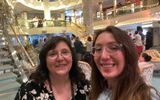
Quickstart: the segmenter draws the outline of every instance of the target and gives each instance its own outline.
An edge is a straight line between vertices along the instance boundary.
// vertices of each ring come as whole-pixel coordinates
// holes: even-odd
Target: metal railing
[[[0,19],[2,25],[1,28],[3,32],[3,34],[5,37],[8,43],[8,46],[11,53],[11,55],[14,61],[15,67],[17,70],[18,68],[18,72],[21,77],[21,79],[23,82],[28,80],[26,79],[28,79],[25,71],[24,70],[29,66],[26,66],[22,64],[22,60],[29,62],[32,67],[36,66],[35,65],[32,60],[25,48],[23,44],[21,42],[19,38],[17,32],[16,34],[16,30],[13,26],[15,23],[14,19],[15,19],[12,12],[13,9],[10,7],[6,1],[7,0],[3,0],[2,9],[2,11],[0,17],[1,21]],[[26,55],[25,59],[20,59],[18,55],[21,55],[16,49],[13,44],[12,41],[12,39],[11,34],[10,36],[8,29],[11,28],[10,32],[12,30],[14,34],[14,36],[18,42],[19,43],[19,47],[18,48]],[[29,68],[25,70],[27,70],[27,72],[29,72]],[[20,31],[22,30],[18,29],[20,33]]]
[[[103,13],[103,18],[99,17],[97,19],[97,15],[95,18],[94,16],[94,21],[104,20],[109,19],[120,16],[134,13],[145,10],[153,8],[159,6],[159,1],[157,0],[157,1],[153,3],[155,4],[145,5],[136,5],[135,3],[131,3],[127,5],[126,5],[120,7],[115,10],[116,14],[114,16],[114,9],[109,9],[104,12]]]

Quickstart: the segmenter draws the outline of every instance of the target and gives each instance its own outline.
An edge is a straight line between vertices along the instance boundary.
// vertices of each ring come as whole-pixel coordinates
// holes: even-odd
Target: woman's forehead
[[[108,44],[117,43],[114,37],[111,33],[107,32],[104,32],[99,35],[98,36],[96,40],[95,39],[95,44],[110,43]]]

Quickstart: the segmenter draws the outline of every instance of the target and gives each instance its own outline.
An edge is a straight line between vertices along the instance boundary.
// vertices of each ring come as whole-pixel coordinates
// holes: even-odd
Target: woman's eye
[[[63,51],[62,54],[68,54],[70,52],[67,51]]]
[[[51,53],[49,53],[50,56],[54,56],[58,54],[54,52]]]
[[[109,47],[111,50],[119,50],[121,48],[117,45],[114,45]]]
[[[95,51],[98,52],[102,50],[102,48],[98,47],[100,48],[95,48]]]

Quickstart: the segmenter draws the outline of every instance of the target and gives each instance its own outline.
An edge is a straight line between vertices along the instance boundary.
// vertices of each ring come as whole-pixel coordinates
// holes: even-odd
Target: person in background
[[[57,36],[58,37],[53,37],[48,40],[42,48],[40,52],[39,57],[40,63],[36,70],[32,73],[28,82],[22,84],[15,98],[15,100],[65,100],[87,100],[87,96],[89,91],[89,84],[88,80],[85,79],[85,75],[84,74],[80,68],[77,64],[77,60],[73,49],[72,49],[70,41],[66,38]]]
[[[87,38],[86,47],[86,52],[91,53],[92,45],[92,38],[90,36]]]
[[[143,33],[143,28],[141,26],[137,26],[137,31],[141,37],[141,39],[143,46],[145,43],[145,37]]]
[[[136,51],[135,47],[132,41],[126,32],[116,27],[112,26],[109,26],[104,29],[100,30],[99,30],[95,33],[95,37],[93,41],[93,47],[92,52],[93,56],[93,61],[91,77],[91,85],[90,100],[160,100],[160,96],[158,94],[157,90],[147,85],[144,81],[140,74],[139,68],[138,65],[138,55]]]
[[[43,19],[41,18],[39,18],[38,22],[38,26],[36,27],[43,27]]]
[[[40,51],[43,45],[43,39],[41,39],[43,38],[39,39],[36,49],[38,52]]]
[[[149,28],[147,32],[146,37],[145,50],[146,50],[150,49],[153,45],[153,28]]]
[[[149,85],[151,85],[151,83],[153,75],[154,64],[150,62],[152,58],[151,56],[150,56],[146,53],[142,53],[139,58],[139,65],[140,71],[145,82]]]
[[[134,41],[137,51],[139,55],[141,54],[143,50],[143,46],[142,39],[138,31],[135,31]]]
[[[37,27],[38,25],[38,20],[39,20],[37,16],[35,16],[32,21],[33,23],[33,27]]]
[[[86,45],[86,52],[83,58],[84,61],[90,64],[91,64],[91,58],[92,44],[92,38],[90,36],[87,38]]]
[[[72,34],[71,41],[70,39],[72,47],[73,48],[74,48],[74,44],[76,36]]]
[[[74,43],[74,47],[79,61],[80,60],[82,59],[83,51],[84,53],[84,48],[83,44],[80,40],[79,37],[76,37]]]

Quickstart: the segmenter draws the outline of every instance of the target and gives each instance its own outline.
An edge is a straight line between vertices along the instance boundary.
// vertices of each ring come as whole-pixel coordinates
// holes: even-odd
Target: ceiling
[[[33,9],[22,4],[18,2],[15,4],[16,9],[15,7],[15,12],[18,13],[24,11],[26,11],[34,13],[39,13],[37,12],[41,13],[44,11],[40,10]],[[95,11],[99,10],[99,7],[98,2],[103,1],[103,8],[110,7],[113,5],[113,0],[93,0],[93,10]],[[124,0],[117,0],[117,4],[119,3],[123,3],[122,4],[126,1]],[[81,7],[83,6],[77,5],[78,8]],[[74,8],[76,7],[72,7],[70,9]]]
[[[19,13],[25,11],[35,13],[39,13],[37,12],[41,13],[44,11],[40,10],[33,9],[22,4],[18,2],[14,5],[16,7],[14,9],[15,13]]]

